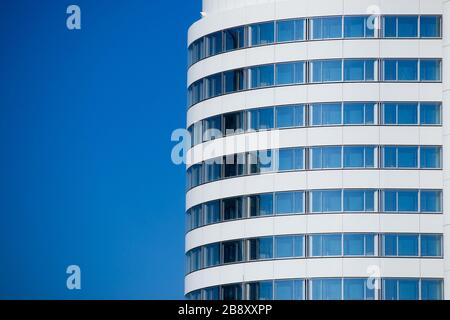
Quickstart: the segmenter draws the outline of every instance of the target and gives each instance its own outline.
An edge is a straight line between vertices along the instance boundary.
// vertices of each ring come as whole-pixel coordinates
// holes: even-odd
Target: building
[[[383,299],[450,299],[450,293],[450,237],[449,197],[450,179],[449,165],[450,115],[445,103],[450,101],[450,34],[450,0],[204,0],[202,18],[191,26],[188,39],[189,50],[187,126],[192,135],[192,147],[188,152],[186,211],[186,262],[185,294],[188,299]],[[270,141],[270,147],[250,141]]]

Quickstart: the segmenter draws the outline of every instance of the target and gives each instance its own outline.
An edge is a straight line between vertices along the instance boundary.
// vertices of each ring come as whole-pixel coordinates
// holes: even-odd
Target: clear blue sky
[[[78,299],[182,299],[184,282],[184,167],[173,165],[170,158],[172,130],[185,126],[186,96],[186,36],[188,26],[200,17],[201,0],[134,0],[122,1],[100,0],[1,0],[0,8],[0,298]],[[69,31],[66,27],[66,7],[71,4],[80,5],[82,13],[82,31]],[[66,266],[78,264],[82,270],[82,291],[66,290]]]

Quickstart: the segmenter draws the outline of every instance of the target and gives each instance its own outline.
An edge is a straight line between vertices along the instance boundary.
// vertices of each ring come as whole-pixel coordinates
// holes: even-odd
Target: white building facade
[[[189,53],[187,126],[191,134],[191,148],[187,151],[186,238],[186,265],[185,294],[188,299],[199,300],[351,300],[441,300],[450,298],[450,225],[448,192],[450,187],[450,113],[446,108],[450,100],[450,0],[203,0],[202,18],[191,26],[188,37]]]

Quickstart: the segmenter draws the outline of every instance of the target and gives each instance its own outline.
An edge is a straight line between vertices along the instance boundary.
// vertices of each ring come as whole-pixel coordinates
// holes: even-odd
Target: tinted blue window
[[[235,112],[231,113],[225,114],[223,116],[223,122],[224,134],[227,135],[237,134],[238,133],[243,132],[244,126],[244,113],[242,112]]]
[[[220,201],[213,201],[205,204],[204,208],[205,214],[205,223],[208,224],[216,223],[220,221],[221,219],[221,210]]]
[[[225,43],[225,50],[228,51],[245,47],[245,28],[243,27],[239,27],[237,28],[229,29],[224,31]]]
[[[275,293],[274,300],[305,300],[304,293],[304,281],[300,280],[276,280],[274,284],[275,284],[274,295]]]
[[[437,125],[441,124],[441,105],[438,103],[421,103],[420,106],[420,124],[425,125]]]
[[[295,20],[277,21],[277,42],[295,41],[304,40],[304,19]]]
[[[340,147],[315,147],[311,148],[312,156],[312,169],[319,169],[326,168],[330,169],[337,168],[342,168],[342,156],[341,158],[342,148]]]
[[[242,285],[240,284],[235,284],[231,285],[225,285],[221,287],[222,289],[222,299],[225,301],[238,300],[242,300]]]
[[[397,64],[396,60],[385,60],[383,61],[384,71],[384,80],[392,81],[397,80]]]
[[[440,191],[421,191],[420,195],[421,207],[421,212],[442,212],[442,192]]]
[[[273,238],[271,237],[267,237],[265,238],[250,239],[249,242],[249,259],[252,260],[270,259],[273,258]]]
[[[342,235],[329,234],[331,235],[311,235],[311,241],[312,249],[311,247],[312,256],[342,256]]]
[[[383,255],[386,256],[397,256],[398,252],[397,243],[397,235],[389,234],[385,235],[383,235]]]
[[[222,94],[222,74],[220,73],[206,78],[206,97],[204,98],[209,98],[217,96],[221,94]]]
[[[384,279],[383,282],[383,296],[384,300],[419,300],[419,281],[415,279]]]
[[[404,103],[397,105],[398,111],[398,124],[417,124],[418,122],[418,105],[416,104]]]
[[[374,300],[375,296],[374,289],[368,288],[367,279],[344,279],[344,300]]]
[[[396,80],[403,81],[408,81],[417,80],[418,78],[418,65],[417,60],[398,60],[397,65],[398,70],[397,71],[398,75],[398,79]]]
[[[359,17],[346,16],[344,19],[344,38],[355,38],[374,37],[374,29],[369,29],[367,22],[367,17]]]
[[[384,20],[384,37],[397,37],[397,20],[395,16],[385,16],[383,20]]]
[[[420,19],[420,36],[423,37],[440,37],[441,35],[441,20],[440,16],[421,16]]]
[[[315,104],[311,105],[311,117],[312,117],[311,121],[312,125],[337,125],[342,123],[342,105],[334,103],[329,103],[327,104]]]
[[[276,204],[275,214],[287,214],[302,213],[304,212],[303,197],[303,192],[283,192],[275,194]]]
[[[311,283],[311,300],[342,300],[342,279],[312,279],[310,283]]]
[[[251,42],[252,46],[267,44],[273,43],[274,41],[274,22],[266,22],[268,23],[264,23],[252,25],[250,27],[251,38]]]
[[[374,60],[344,60],[344,81],[355,81],[374,80]]]
[[[398,256],[418,256],[418,236],[416,235],[399,235],[398,238]]]
[[[230,241],[222,243],[223,261],[223,263],[228,263],[239,262],[243,260],[243,245],[242,241],[238,240],[239,241]]]
[[[222,52],[223,50],[223,39],[222,32],[220,31],[206,37],[206,44],[207,48],[206,52],[207,56],[211,56],[216,55]]]
[[[291,106],[277,107],[276,110],[277,128],[299,127],[304,126],[304,105],[298,106]]]
[[[202,268],[201,261],[202,263],[201,256],[201,247],[191,250],[190,254],[191,262],[191,272],[196,271]]]
[[[344,256],[362,256],[366,255],[370,256],[374,254],[374,235],[354,234],[344,234]]]
[[[364,212],[365,210],[365,191],[361,190],[345,190],[344,193],[344,211],[351,212]]]
[[[203,141],[207,141],[220,138],[222,137],[222,117],[220,116],[216,116],[214,117],[208,118],[203,121]]]
[[[345,146],[344,149],[344,168],[370,168],[374,167],[374,147]]]
[[[270,129],[274,128],[274,109],[272,108],[265,108],[263,109],[255,109],[248,112],[249,128],[249,129],[254,130],[263,130]]]
[[[238,219],[242,218],[243,214],[243,203],[242,198],[237,198],[223,199],[223,221]]]
[[[416,191],[398,191],[397,195],[398,199],[397,198],[398,204],[398,211],[401,212],[417,212],[418,210],[418,192]]]
[[[417,168],[418,166],[418,148],[416,147],[398,147],[398,167],[401,168]]]
[[[204,300],[211,301],[215,301],[220,300],[220,287],[216,286],[217,287],[206,288],[208,289],[203,289],[203,292]]]
[[[342,211],[341,196],[341,191],[339,190],[337,191],[331,190],[327,191],[311,191],[311,210],[313,213],[322,212],[338,212]]]
[[[401,16],[399,17],[398,18],[398,37],[417,37],[418,35],[418,17],[416,16]]]
[[[197,300],[201,300],[201,290],[198,290],[194,291],[186,295],[187,300],[195,301]]]
[[[272,215],[273,213],[273,194],[271,193],[269,194],[264,194],[252,196],[248,197],[249,205],[249,213],[251,217]]]
[[[420,61],[420,80],[425,81],[440,81],[441,79],[441,61],[439,60],[426,59]]]
[[[441,280],[431,280],[426,279],[421,281],[421,300],[442,300],[443,298],[443,284]]]
[[[214,266],[220,264],[220,244],[216,243],[218,244],[213,244],[205,246],[204,249],[204,267],[209,267]]]
[[[202,182],[202,174],[201,176],[202,169],[201,164],[197,164],[190,167],[191,178],[191,182],[190,184],[191,188],[195,187],[201,184]]]
[[[423,145],[420,149],[420,163],[421,163],[420,167],[423,168],[441,168],[441,148],[439,147],[423,147]]]
[[[393,212],[397,211],[397,193],[394,191],[384,191],[384,197],[383,201],[384,209],[385,212]]]
[[[312,69],[312,82],[331,82],[342,81],[342,60],[326,60],[324,61],[311,61]]]
[[[224,73],[224,93],[230,93],[238,91],[245,89],[244,84],[244,70],[242,69],[238,69],[236,70],[228,71]]]
[[[282,85],[295,84],[304,83],[304,62],[297,62],[295,63],[282,63],[276,65],[276,85]]]
[[[393,104],[387,103],[388,104],[383,104],[382,108],[383,114],[383,124],[387,124],[392,125],[397,124],[397,104]]]
[[[324,18],[315,18],[311,19],[311,39],[325,39],[342,38],[342,17],[326,17]]]
[[[271,281],[261,281],[263,282],[252,283],[248,284],[249,293],[249,300],[273,300],[273,282]]]
[[[426,257],[438,257],[442,256],[442,236],[438,235],[421,235],[421,256]]]
[[[300,257],[304,257],[304,236],[281,236],[279,237],[275,237],[275,258]]]
[[[374,104],[354,103],[344,103],[344,124],[374,124]]]
[[[278,170],[280,171],[295,170],[299,170],[304,169],[304,163],[303,148],[289,148],[287,149],[280,149],[279,152],[279,166]]]
[[[222,167],[222,162],[221,162],[219,157],[219,159],[207,160],[204,164],[204,177],[205,183],[218,180],[222,177],[221,173]]]
[[[273,86],[274,84],[274,65],[264,65],[266,66],[261,66],[250,68],[251,80],[251,88],[258,88],[262,87]]]

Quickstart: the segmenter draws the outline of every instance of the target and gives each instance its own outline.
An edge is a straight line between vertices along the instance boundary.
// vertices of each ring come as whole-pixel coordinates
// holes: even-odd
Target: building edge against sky
[[[185,280],[185,295],[194,299],[450,299],[450,220],[448,216],[450,184],[449,171],[450,115],[446,107],[450,101],[450,47],[449,28],[450,2],[441,0],[203,0],[203,18],[191,26],[188,37],[189,53],[187,126],[192,134],[192,147],[186,156],[192,160],[187,169],[186,215],[187,227],[186,239],[187,273]],[[240,139],[267,139],[268,132],[272,134],[270,147],[238,143],[234,149],[220,148]],[[212,138],[208,129],[214,129],[225,136]],[[262,162],[263,154],[270,155],[270,164]],[[367,285],[374,275],[376,288]],[[229,134],[230,129],[243,131],[233,135]]]

